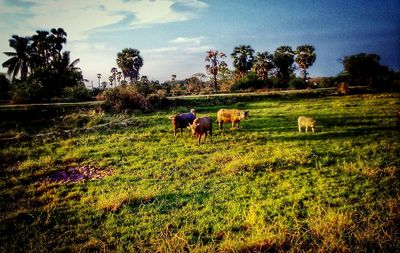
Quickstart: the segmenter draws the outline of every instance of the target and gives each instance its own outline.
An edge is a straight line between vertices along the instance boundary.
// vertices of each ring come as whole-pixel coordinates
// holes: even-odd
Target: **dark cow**
[[[189,127],[189,125],[193,123],[193,122],[196,118],[196,113],[195,109],[191,109],[190,113],[184,113],[178,114],[172,117],[171,119],[174,132],[174,136],[176,137],[176,133],[177,129],[180,129],[181,137],[182,135],[182,129],[185,128]]]

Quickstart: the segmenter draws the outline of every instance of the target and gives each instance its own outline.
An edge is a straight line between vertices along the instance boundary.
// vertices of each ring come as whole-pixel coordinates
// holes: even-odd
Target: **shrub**
[[[107,89],[103,94],[106,102],[106,106],[115,112],[121,113],[122,112],[131,112],[136,109],[143,111],[149,111],[156,108],[160,107],[164,102],[165,96],[163,92],[159,92],[150,94],[147,97],[139,93],[136,88],[129,85],[124,86],[120,86],[115,88]]]
[[[296,89],[305,89],[308,85],[308,83],[302,79],[300,78],[294,78],[288,83],[289,87],[292,87]]]
[[[10,83],[10,82],[6,77],[4,74],[0,74],[0,100],[4,100],[9,99]]]
[[[82,84],[81,84],[65,88],[63,94],[65,97],[72,101],[82,101],[89,100],[91,97],[90,91]]]
[[[231,91],[243,90],[256,89],[260,89],[266,86],[266,83],[259,79],[258,79],[257,75],[253,72],[249,72],[242,78],[234,82],[232,86],[231,87]]]
[[[42,83],[38,80],[32,80],[31,82],[25,81],[23,82],[15,80],[17,81],[14,81],[11,93],[11,99],[13,103],[21,103],[34,102],[38,101],[43,100],[44,90]]]

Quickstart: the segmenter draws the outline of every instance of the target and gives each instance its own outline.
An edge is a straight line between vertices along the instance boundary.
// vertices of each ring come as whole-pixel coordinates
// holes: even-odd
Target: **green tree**
[[[9,99],[9,94],[11,86],[10,87],[10,82],[6,77],[4,74],[0,73],[0,100],[4,100]]]
[[[124,78],[128,77],[132,83],[137,81],[139,77],[139,73],[140,69],[143,65],[143,59],[140,55],[140,51],[136,49],[128,48],[126,48],[117,54],[117,64],[118,66],[122,71]]]
[[[301,70],[301,74],[304,81],[308,80],[307,79],[307,73],[308,75],[307,69],[312,66],[316,59],[316,55],[314,46],[310,45],[301,45],[296,48],[295,53],[295,61],[298,66]]]
[[[116,67],[112,67],[110,73],[111,71],[111,76],[109,78],[110,84],[111,86],[114,81],[114,84],[116,84],[117,76],[118,71]]]
[[[209,64],[205,65],[207,72],[211,74],[213,76],[214,90],[216,93],[218,89],[217,82],[217,78],[219,67],[220,64],[224,62],[220,60],[226,58],[226,57],[225,53],[217,51],[209,50],[208,52],[207,50],[207,55],[205,59],[206,62],[209,62]]]
[[[63,47],[63,44],[66,44],[67,40],[67,34],[64,30],[63,28],[54,28],[52,29],[51,30],[50,41],[52,46],[51,47],[53,57],[61,56],[61,51]]]
[[[20,37],[14,34],[9,41],[9,45],[16,51],[14,52],[4,52],[7,56],[12,57],[5,62],[1,64],[4,68],[8,68],[7,74],[13,79],[20,73],[21,80],[26,80],[28,75],[31,64],[31,56],[30,37]]]
[[[263,52],[258,52],[255,57],[253,67],[259,79],[264,81],[268,80],[268,75],[270,71],[274,69],[273,59],[273,55],[271,54],[267,51]]]
[[[378,86],[379,82],[386,78],[384,76],[389,76],[390,72],[388,68],[380,64],[380,56],[376,54],[372,54],[360,53],[360,54],[348,56],[345,56],[342,62],[344,67],[345,75],[346,73],[351,84],[356,84],[361,85]]]
[[[294,62],[294,53],[291,47],[289,46],[280,46],[275,50],[273,60],[274,65],[277,67],[277,76],[281,83],[286,83],[290,80],[290,76],[293,72],[293,68],[292,66]]]
[[[242,77],[252,68],[254,58],[253,53],[254,55],[254,49],[252,49],[250,45],[242,45],[235,47],[232,53],[231,52],[231,56],[233,59],[233,64],[238,74]]]

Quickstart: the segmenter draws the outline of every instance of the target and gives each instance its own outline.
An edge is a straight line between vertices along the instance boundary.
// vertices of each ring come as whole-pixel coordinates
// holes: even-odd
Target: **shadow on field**
[[[304,132],[289,136],[272,137],[268,139],[270,140],[286,141],[317,140],[339,139],[351,137],[356,137],[368,135],[374,135],[382,131],[387,131],[393,129],[389,127],[371,127],[369,128],[360,128],[346,129],[343,131],[336,132],[332,130],[330,131],[319,132],[317,131],[314,133],[310,132],[306,133]]]
[[[199,209],[211,195],[206,191],[199,191],[188,194],[189,193],[169,193],[161,194],[153,198],[149,201],[147,203],[154,205],[158,211],[159,214],[165,214],[182,208],[189,204],[194,205],[192,204],[198,205]],[[141,204],[146,204],[146,202],[130,202],[126,207],[132,210],[136,210]]]

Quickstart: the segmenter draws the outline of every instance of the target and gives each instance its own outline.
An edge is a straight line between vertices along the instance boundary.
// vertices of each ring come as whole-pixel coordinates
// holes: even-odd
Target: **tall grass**
[[[288,251],[355,252],[366,251],[394,252],[400,250],[399,226],[400,186],[399,173],[400,133],[395,127],[395,111],[399,109],[399,94],[394,94],[295,99],[266,99],[229,105],[250,110],[250,118],[241,123],[241,130],[214,129],[213,144],[207,141],[199,146],[188,132],[174,139],[168,118],[171,110],[132,116],[136,125],[108,128],[67,138],[29,141],[1,148],[0,201],[0,248],[2,252],[29,251],[172,252],[231,252]],[[103,179],[64,184],[47,180],[49,174],[67,167],[84,165],[112,168],[113,174]],[[316,133],[298,133],[296,120],[299,115],[312,116],[317,120]],[[210,115],[215,121],[216,112],[224,105],[197,107],[198,116]]]

